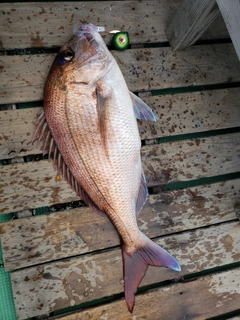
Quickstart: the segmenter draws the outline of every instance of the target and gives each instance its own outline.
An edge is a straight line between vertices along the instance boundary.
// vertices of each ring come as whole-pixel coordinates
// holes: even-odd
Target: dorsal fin
[[[43,155],[48,154],[48,162],[52,161],[54,169],[56,169],[59,175],[62,175],[63,179],[67,181],[71,187],[76,193],[85,203],[88,207],[100,215],[105,216],[105,213],[100,210],[91,199],[84,190],[79,184],[70,171],[61,155],[55,142],[53,138],[50,130],[47,124],[46,119],[44,113],[44,109],[40,113],[38,118],[36,122],[37,127],[31,142],[34,143],[37,139],[37,146],[41,142],[43,142]]]

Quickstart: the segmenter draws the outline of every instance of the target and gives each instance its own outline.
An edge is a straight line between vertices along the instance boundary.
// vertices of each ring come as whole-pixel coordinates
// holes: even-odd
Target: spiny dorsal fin
[[[105,216],[105,213],[98,208],[87,194],[82,188],[74,177],[70,171],[61,155],[55,142],[53,138],[50,130],[45,119],[44,111],[43,109],[40,113],[38,118],[36,122],[37,127],[31,142],[34,143],[37,139],[37,146],[40,142],[44,142],[43,147],[43,155],[48,154],[48,162],[52,161],[54,169],[56,169],[59,175],[62,175],[63,179],[67,181],[71,187],[76,193],[85,203],[91,209],[100,215]]]

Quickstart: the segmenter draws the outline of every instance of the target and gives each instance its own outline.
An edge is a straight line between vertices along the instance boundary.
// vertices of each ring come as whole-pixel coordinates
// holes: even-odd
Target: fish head
[[[61,47],[50,70],[48,79],[54,79],[54,83],[58,82],[58,86],[62,84],[63,89],[66,85],[66,81],[77,82],[83,81],[85,84],[99,77],[99,73],[102,73],[108,66],[111,60],[111,55],[106,46],[99,32],[104,31],[104,27],[100,27],[89,24],[84,25],[75,25],[73,29],[73,35],[70,40]]]

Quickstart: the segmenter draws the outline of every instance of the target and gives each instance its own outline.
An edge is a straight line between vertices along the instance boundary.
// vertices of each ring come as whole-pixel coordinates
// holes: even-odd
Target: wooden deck
[[[173,52],[168,44],[165,30],[180,4],[180,0],[160,0],[156,1],[132,1],[0,3],[0,162],[0,213],[14,218],[0,225],[4,272],[11,271],[11,281],[17,317],[22,320],[44,315],[49,319],[73,320],[84,319],[147,319],[151,320],[204,319],[240,319],[240,226],[239,221],[240,181],[240,64],[222,17],[218,17],[202,36],[198,43],[182,51]],[[128,30],[132,48],[122,52],[113,51],[130,89],[138,94],[154,111],[159,119],[156,123],[138,122],[142,143],[141,155],[150,195],[138,219],[139,226],[142,231],[176,257],[182,266],[182,271],[178,273],[162,268],[150,267],[139,288],[133,313],[129,313],[123,298],[122,261],[119,237],[108,219],[97,215],[84,206],[65,181],[58,177],[51,164],[41,156],[41,149],[30,143],[37,114],[42,109],[43,85],[58,47],[68,40],[75,22],[90,23],[104,26],[109,31],[115,29]],[[0,320],[16,320],[6,318],[0,309]],[[106,31],[104,39],[110,45],[110,36]]]

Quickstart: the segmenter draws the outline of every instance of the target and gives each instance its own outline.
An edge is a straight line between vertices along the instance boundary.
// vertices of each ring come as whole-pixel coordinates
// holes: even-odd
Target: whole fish
[[[80,198],[93,210],[102,215],[107,215],[117,230],[122,240],[122,248],[125,298],[129,311],[132,312],[134,304],[134,295],[149,265],[167,267],[180,272],[180,267],[176,259],[163,249],[148,238],[139,230],[136,218],[146,201],[148,194],[145,177],[142,168],[140,154],[141,145],[136,118],[144,120],[157,120],[150,108],[139,98],[129,91],[122,74],[114,58],[108,49],[99,33],[105,28],[88,24],[75,26],[73,31],[74,35],[60,50],[52,66],[46,81],[44,93],[44,109],[38,118],[36,131],[32,140],[45,140],[43,152],[49,154],[49,159],[53,159],[53,164],[68,182]]]

